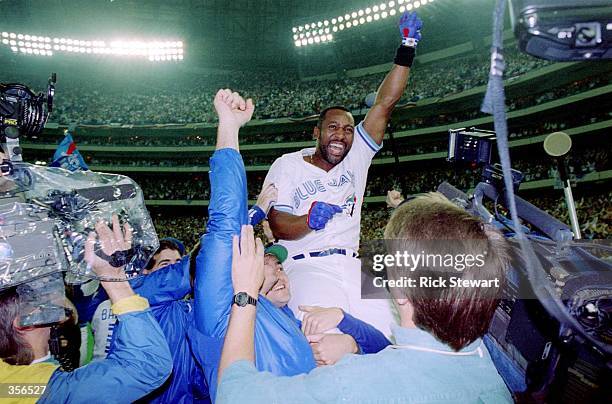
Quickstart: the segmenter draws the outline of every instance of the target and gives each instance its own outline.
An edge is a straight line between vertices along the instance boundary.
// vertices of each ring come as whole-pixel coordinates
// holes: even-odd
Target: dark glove
[[[309,227],[313,230],[320,230],[324,228],[326,224],[334,215],[334,214],[342,212],[342,208],[340,206],[326,203],[324,202],[314,201],[311,206],[307,218],[307,223]]]

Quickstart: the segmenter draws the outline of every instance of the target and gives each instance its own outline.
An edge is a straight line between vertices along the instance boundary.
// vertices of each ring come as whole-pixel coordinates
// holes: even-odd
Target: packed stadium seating
[[[52,120],[61,124],[76,122],[83,124],[171,124],[215,121],[211,101],[218,88],[231,88],[253,98],[256,103],[255,119],[264,119],[290,117],[302,117],[316,114],[327,105],[344,105],[353,110],[360,109],[366,96],[376,90],[385,73],[373,74],[360,77],[342,77],[332,80],[299,81],[296,77],[257,73],[238,73],[232,72],[225,75],[187,76],[177,81],[133,84],[128,87],[87,80],[72,79],[59,87],[55,110]],[[414,102],[424,99],[446,97],[486,84],[488,77],[488,48],[482,48],[479,52],[424,65],[414,69],[408,89],[399,103]],[[513,46],[506,50],[506,78],[511,79],[551,63],[522,54]],[[32,84],[43,88],[40,78],[32,77]],[[23,81],[22,76],[15,80]]]
[[[209,190],[207,171],[208,160],[214,148],[214,118],[211,102],[214,91],[221,87],[229,87],[256,99],[256,119],[270,119],[260,126],[247,127],[241,134],[241,144],[248,145],[242,153],[248,172],[249,199],[256,199],[268,167],[280,154],[311,145],[313,121],[289,121],[275,118],[298,118],[315,114],[328,105],[342,104],[352,109],[357,116],[363,112],[363,97],[376,90],[383,73],[357,77],[342,77],[331,80],[300,81],[295,77],[245,73],[194,77],[179,82],[152,87],[142,84],[129,89],[108,87],[102,90],[92,82],[75,81],[62,88],[52,120],[60,124],[79,123],[73,135],[91,169],[115,171],[131,176],[140,184],[161,236],[175,236],[192,245],[203,230]],[[488,55],[485,49],[478,53],[416,67],[401,104],[415,103],[414,112],[400,114],[394,122],[395,144],[386,146],[377,156],[370,172],[363,215],[362,238],[379,238],[390,211],[381,204],[388,189],[396,189],[408,194],[435,190],[438,184],[446,180],[465,190],[473,188],[479,180],[480,174],[472,169],[453,167],[443,160],[447,145],[446,132],[449,128],[475,126],[492,130],[491,118],[479,111],[479,102],[469,101],[474,91],[481,96],[487,79]],[[601,140],[599,124],[605,125],[612,117],[608,103],[594,102],[607,94],[612,72],[610,68],[602,72],[571,76],[558,85],[553,84],[543,87],[527,85],[530,91],[509,92],[508,101],[510,140],[527,139],[512,150],[513,167],[525,173],[524,182],[549,187],[545,194],[528,194],[532,201],[567,222],[563,202],[551,188],[557,173],[552,161],[532,158],[535,149],[541,156],[542,135],[561,130],[584,134],[578,139],[569,166],[572,179],[597,178],[611,169],[609,161],[610,145]],[[579,214],[587,237],[609,237],[609,212],[605,211],[605,197],[592,194],[578,199]],[[507,65],[506,78],[509,85],[527,73],[537,72],[552,63],[525,56],[511,46],[506,57]],[[23,146],[32,160],[48,161],[50,146],[28,151],[28,142]],[[61,138],[61,127],[55,131],[48,130],[36,143],[54,143]],[[175,203],[190,207],[181,215],[176,215]],[[395,153],[403,160],[399,168],[393,158]],[[428,99],[432,99],[437,108],[430,112]],[[264,151],[264,144],[275,144],[275,149]],[[190,123],[205,123],[189,130]],[[436,164],[419,164],[423,158]],[[189,153],[180,153],[186,147],[193,148]],[[168,124],[162,127],[144,126],[154,124]],[[143,153],[132,153],[135,146]],[[453,103],[454,99],[467,100]]]
[[[600,239],[609,238],[612,233],[612,213],[609,208],[609,202],[612,198],[612,191],[604,194],[592,194],[578,198],[576,202],[578,217],[584,237],[590,239]],[[183,240],[188,248],[193,247],[206,227],[206,216],[202,214],[186,215],[178,215],[154,214],[152,217],[156,228],[160,237],[172,236]],[[371,240],[383,238],[384,228],[392,210],[379,204],[367,206],[362,213],[361,234],[361,240]],[[567,223],[569,219],[565,202],[562,196],[552,196],[528,198],[529,201],[559,219]],[[260,225],[255,229],[262,240],[266,240]]]

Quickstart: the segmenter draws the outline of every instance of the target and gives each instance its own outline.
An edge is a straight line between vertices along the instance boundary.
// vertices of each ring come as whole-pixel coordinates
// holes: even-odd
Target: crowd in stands
[[[394,166],[375,167],[371,170],[366,191],[366,196],[376,196],[385,195],[388,190],[395,189],[410,193],[424,192],[434,190],[442,181],[448,181],[462,189],[469,189],[474,187],[480,179],[479,170],[456,168],[443,160],[429,160],[438,166],[434,169],[430,165],[405,168],[400,176]],[[159,175],[133,176],[142,188],[146,199],[174,199],[191,200],[208,199],[209,193],[208,175],[204,174],[189,176],[182,176],[179,181],[174,177]],[[610,148],[592,147],[578,148],[572,153],[575,157],[569,164],[569,173],[574,177],[579,178],[593,171],[604,171],[610,169]],[[556,178],[557,174],[554,162],[550,160],[531,159],[528,153],[518,155],[513,163],[513,168],[517,169],[525,175],[524,182],[551,178]],[[249,173],[248,190],[250,199],[256,199],[264,178],[265,172],[259,173]]]
[[[166,129],[160,134],[156,134],[156,130],[149,130],[148,134],[130,135],[113,135],[113,129],[100,129],[109,133],[102,134],[84,134],[77,128],[73,135],[78,145],[109,145],[144,146],[214,146],[214,138],[215,134],[213,128],[206,131],[193,129],[197,134],[185,134],[180,131],[173,133]],[[528,136],[592,123],[603,120],[610,119],[612,113],[601,105],[595,105],[592,109],[576,114],[567,114],[557,119],[548,119],[543,121],[531,122],[525,126],[510,125],[510,138]],[[596,87],[608,84],[612,78],[612,73],[576,81],[569,86],[564,86],[542,93],[537,96],[529,95],[513,98],[508,101],[508,107],[509,111],[525,108],[583,92]],[[427,127],[432,127],[464,122],[468,120],[487,116],[476,109],[465,111],[455,111],[451,114],[437,114],[424,118],[410,118],[397,124],[395,128],[395,133]],[[312,129],[265,135],[254,129],[244,130],[241,134],[241,144],[256,144],[264,142],[278,143],[308,141],[312,140]],[[44,140],[50,142],[59,140],[48,137]],[[433,149],[428,151],[437,151]]]
[[[610,200],[612,200],[612,190],[598,195],[591,195],[581,196],[576,192],[576,208],[584,239],[608,239],[612,237],[612,212],[610,208]],[[184,216],[166,215],[159,213],[152,217],[159,237],[166,237],[171,236],[183,240],[189,249],[198,241],[199,237],[205,229],[206,223],[206,216]],[[361,236],[362,241],[379,239],[383,238],[384,228],[393,210],[380,203],[374,204],[365,204],[362,211]],[[527,197],[528,201],[565,223],[569,224],[569,218],[564,198],[561,193],[554,196]],[[259,237],[266,241],[261,225],[256,228]]]
[[[513,140],[524,137],[542,135],[612,119],[612,111],[605,109],[601,111],[587,111],[580,113],[568,114],[558,119],[548,119],[537,122],[518,124],[511,123],[509,127],[509,138]],[[90,153],[85,153],[86,162],[90,165],[99,166],[163,167],[206,167],[211,153],[200,153],[195,158],[177,152],[176,157],[156,158],[151,157],[135,158],[131,154],[124,156],[128,158],[93,157]],[[436,136],[439,140],[431,139],[423,144],[413,144],[412,138],[396,137],[396,149],[399,156],[414,155],[438,152],[446,152],[448,141],[444,133]],[[281,154],[294,149],[278,149],[278,153],[263,155],[256,153],[245,153],[243,157],[246,165],[269,165]],[[377,158],[393,157],[393,148],[388,144],[377,154]],[[79,146],[88,143],[78,142]]]
[[[215,122],[211,100],[218,88],[230,88],[248,97],[252,97],[256,103],[255,119],[265,119],[287,117],[298,118],[316,114],[327,105],[344,105],[353,110],[360,109],[366,96],[376,91],[385,73],[380,73],[357,77],[339,77],[333,80],[302,81],[290,74],[279,75],[271,73],[232,73],[230,74],[190,75],[186,73],[180,79],[166,80],[157,79],[148,83],[142,79],[120,85],[116,83],[98,83],[94,78],[88,81],[73,79],[58,84],[52,121],[64,124],[76,122],[80,124],[159,124]],[[489,50],[484,47],[481,51],[417,66],[413,69],[407,91],[400,103],[413,102],[423,99],[444,97],[486,84],[489,70]],[[505,51],[506,72],[505,77],[509,79],[552,63],[520,53],[514,45]]]

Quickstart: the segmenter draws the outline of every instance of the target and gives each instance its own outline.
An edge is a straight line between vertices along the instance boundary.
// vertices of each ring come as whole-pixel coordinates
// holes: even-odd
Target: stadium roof
[[[188,62],[195,66],[243,69],[263,68],[300,69],[308,76],[308,69],[320,74],[333,61],[336,71],[386,62],[391,59],[397,42],[396,16],[334,35],[334,43],[298,49],[294,45],[291,28],[306,21],[328,18],[344,13],[374,5],[376,1],[360,0],[339,2],[334,0],[152,0],[0,0],[0,13],[3,17],[2,29],[27,29],[30,33],[39,30],[41,34],[84,36],[115,35],[123,37],[161,36],[184,39]],[[425,21],[423,51],[432,51],[471,40],[478,40],[491,31],[491,15],[494,4],[492,0],[437,0],[418,11]]]

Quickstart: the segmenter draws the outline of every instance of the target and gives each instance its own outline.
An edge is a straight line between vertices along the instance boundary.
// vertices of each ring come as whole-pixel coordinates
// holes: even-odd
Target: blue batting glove
[[[340,206],[323,202],[316,201],[311,204],[307,218],[307,223],[310,229],[315,230],[320,230],[324,228],[327,223],[334,215],[334,214],[342,212],[342,208]]]
[[[406,10],[401,17],[399,23],[399,29],[402,36],[402,45],[415,48],[422,37],[420,31],[422,27],[423,23],[421,19],[417,16],[416,12],[408,13]]]

